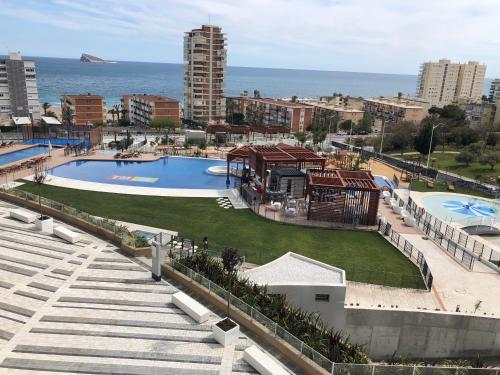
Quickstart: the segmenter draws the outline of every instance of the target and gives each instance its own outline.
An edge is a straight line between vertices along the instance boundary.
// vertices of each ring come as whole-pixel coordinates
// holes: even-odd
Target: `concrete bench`
[[[205,307],[195,300],[182,292],[179,292],[172,295],[172,301],[176,306],[187,314],[196,321],[200,323],[207,321],[210,315],[210,311]]]
[[[34,213],[20,209],[15,209],[10,211],[10,217],[17,219],[26,223],[33,223],[36,219],[37,215]]]
[[[74,243],[80,240],[81,235],[78,233],[74,232],[69,229],[62,226],[58,226],[53,229],[53,234],[71,243]]]
[[[253,345],[244,350],[243,359],[251,365],[259,374],[266,375],[289,375],[289,373],[285,370],[269,356],[257,347],[258,346]]]

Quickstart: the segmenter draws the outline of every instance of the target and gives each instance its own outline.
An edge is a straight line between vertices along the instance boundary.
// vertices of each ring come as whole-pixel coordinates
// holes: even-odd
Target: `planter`
[[[214,338],[218,342],[225,347],[231,344],[238,339],[240,331],[240,326],[229,318],[225,318],[225,319],[213,324],[212,329]]]
[[[52,234],[53,232],[53,227],[54,223],[53,218],[49,216],[44,215],[42,216],[38,216],[35,220],[35,228],[44,233]]]

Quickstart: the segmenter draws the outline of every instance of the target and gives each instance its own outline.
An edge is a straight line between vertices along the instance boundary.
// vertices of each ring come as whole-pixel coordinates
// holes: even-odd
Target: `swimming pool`
[[[479,225],[477,224],[492,225],[500,221],[500,204],[479,198],[460,194],[435,194],[422,197],[422,203],[426,211],[443,221],[451,221],[466,225]]]
[[[220,160],[193,158],[169,157],[149,162],[123,161],[92,161],[86,160],[70,162],[49,170],[49,174],[60,177],[107,184],[163,188],[194,189],[226,189],[226,176],[214,175],[207,172],[208,167],[220,165],[224,166],[227,162]],[[230,175],[230,181],[232,187],[236,177]]]
[[[44,146],[36,146],[24,149],[10,152],[0,155],[0,165],[4,165],[15,162],[21,160],[33,157],[38,155],[43,154],[48,152],[48,147]]]

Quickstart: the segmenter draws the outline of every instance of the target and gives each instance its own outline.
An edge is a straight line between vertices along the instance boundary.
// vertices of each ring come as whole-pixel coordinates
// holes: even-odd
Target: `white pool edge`
[[[168,188],[159,188],[113,184],[100,183],[74,179],[65,178],[51,175],[48,175],[45,184],[53,186],[82,190],[110,193],[136,195],[175,197],[186,197],[211,198],[237,196],[238,192],[237,189],[190,189]],[[33,181],[33,176],[27,176],[23,180]]]

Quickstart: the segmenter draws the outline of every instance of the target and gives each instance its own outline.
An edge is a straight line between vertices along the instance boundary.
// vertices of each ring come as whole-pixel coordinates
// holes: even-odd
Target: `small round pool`
[[[170,157],[159,159],[155,161],[116,161],[112,160],[100,161],[83,160],[70,162],[51,169],[49,173],[54,176],[78,180],[107,184],[163,188],[192,189],[226,189],[226,175],[215,175],[207,172],[210,167],[219,166],[226,168],[226,161],[220,160],[193,158]],[[230,182],[232,187],[236,177],[230,175]]]
[[[423,206],[427,212],[443,221],[452,221],[464,225],[476,225],[480,224],[491,225],[500,221],[500,204],[488,200],[461,194],[435,194],[422,197]]]

